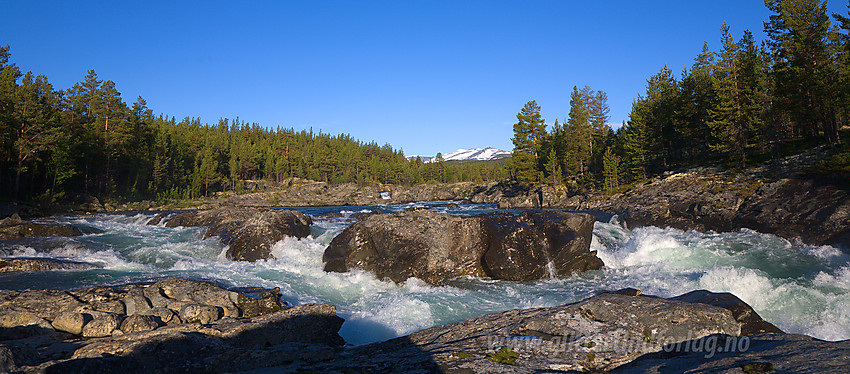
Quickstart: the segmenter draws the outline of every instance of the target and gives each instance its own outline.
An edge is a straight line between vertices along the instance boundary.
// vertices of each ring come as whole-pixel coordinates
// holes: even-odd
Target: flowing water
[[[457,209],[440,208],[437,203],[351,207],[300,208],[315,218],[311,237],[299,240],[289,238],[273,245],[273,259],[251,263],[229,261],[224,257],[225,248],[214,238],[202,240],[205,228],[170,228],[145,225],[155,213],[116,214],[87,217],[56,217],[44,220],[100,229],[103,233],[73,238],[56,238],[0,242],[0,254],[8,256],[61,258],[97,264],[98,269],[0,275],[0,289],[70,289],[101,285],[114,285],[172,277],[215,280],[230,286],[279,287],[288,304],[327,303],[338,306],[338,314],[346,320],[340,332],[348,343],[360,344],[388,339],[432,326],[511,309],[553,306],[578,301],[601,291],[633,287],[647,294],[669,297],[697,289],[733,293],[754,307],[762,317],[788,332],[806,334],[826,340],[850,340],[850,256],[831,246],[810,246],[745,229],[729,233],[705,233],[653,227],[628,230],[617,222],[617,217],[595,222],[592,245],[607,266],[569,278],[550,278],[533,282],[511,282],[472,278],[457,279],[444,286],[430,286],[415,278],[400,284],[379,280],[367,272],[327,273],[322,270],[322,255],[328,243],[350,223],[353,213],[377,211],[396,212],[416,205],[457,214],[475,214],[494,210],[492,205],[467,205]],[[335,218],[324,218],[330,213],[341,213]]]

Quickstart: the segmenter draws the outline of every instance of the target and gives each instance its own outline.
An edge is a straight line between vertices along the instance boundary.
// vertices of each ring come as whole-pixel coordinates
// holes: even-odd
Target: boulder
[[[618,291],[601,293],[579,302],[557,307],[506,311],[447,325],[437,326],[384,342],[355,347],[337,355],[331,360],[302,366],[290,365],[276,369],[307,372],[407,372],[496,373],[584,372],[641,373],[723,372],[730,373],[809,372],[845,372],[850,352],[850,341],[828,342],[801,335],[765,333],[746,335],[752,324],[762,320],[755,312],[740,313],[751,308],[733,295],[700,290],[668,299],[644,295],[637,289],[624,289]]]
[[[11,216],[0,220],[0,240],[15,239],[31,237],[62,236],[80,236],[84,233],[72,225],[64,224],[44,224],[25,221],[20,218],[16,213]]]
[[[145,296],[143,290],[136,288],[134,288],[129,290],[122,300],[125,306],[125,311],[127,315],[132,315],[141,314],[151,309],[152,307],[151,303]]]
[[[142,315],[138,314],[136,315],[129,316],[121,323],[120,330],[125,333],[130,333],[153,330],[161,326],[156,317],[148,315]]]
[[[92,316],[90,315],[72,311],[63,311],[56,316],[52,323],[52,327],[58,331],[62,331],[77,335],[81,335],[83,331],[83,327],[92,320]]]
[[[736,296],[730,293],[716,293],[704,290],[696,290],[670,299],[677,300],[693,303],[699,303],[712,305],[724,308],[730,310],[735,318],[741,325],[741,335],[752,335],[766,333],[772,333],[783,334],[784,332],[772,324],[762,319],[754,309]]]
[[[222,316],[222,311],[217,307],[209,305],[204,305],[193,303],[183,305],[179,312],[180,319],[186,323],[194,323],[209,324],[220,319]]]
[[[155,320],[160,321],[164,324],[178,324],[183,323],[178,314],[178,313],[170,309],[161,307],[157,307],[145,311],[140,314],[144,315],[148,315],[155,318]]]
[[[181,213],[174,216],[165,223],[165,227],[172,227],[185,226],[189,227],[208,226],[205,238],[218,236],[222,243],[229,246],[226,255],[230,260],[247,261],[255,261],[261,259],[268,259],[271,255],[271,246],[286,237],[304,238],[310,235],[311,218],[298,211],[291,210],[225,207],[211,210]]]
[[[420,209],[414,209],[394,214],[372,215],[349,226],[330,243],[323,256],[326,271],[345,272],[357,267],[372,272],[379,277],[401,282],[415,276],[431,284],[440,284],[458,276],[471,276],[520,281],[539,279],[549,276],[567,276],[577,272],[600,268],[603,264],[589,248],[593,223],[593,216],[559,211],[533,211],[515,215],[507,213],[462,217]]]
[[[86,323],[82,330],[82,336],[89,338],[111,336],[113,332],[121,327],[121,317],[118,315],[110,313],[103,313],[95,316],[90,322]]]
[[[97,267],[92,264],[81,262],[47,258],[0,258],[0,273],[13,272],[30,272],[41,271],[64,270],[85,270]]]

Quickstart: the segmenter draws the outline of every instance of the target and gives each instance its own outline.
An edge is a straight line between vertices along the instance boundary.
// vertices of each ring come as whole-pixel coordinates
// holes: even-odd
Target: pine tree
[[[609,193],[615,191],[619,186],[619,166],[620,161],[611,148],[607,148],[603,156],[603,160],[604,190]]]
[[[545,168],[548,175],[548,179],[553,187],[559,185],[563,179],[562,171],[560,163],[556,152],[553,147],[549,152]]]
[[[777,90],[783,107],[790,115],[801,134],[810,138],[822,136],[829,145],[838,141],[838,132],[831,85],[837,81],[837,73],[830,61],[829,49],[831,24],[826,12],[826,1],[816,0],[765,0],[766,7],[774,13],[765,24],[765,31],[769,37],[769,44],[773,51],[775,64],[772,69]]]
[[[511,167],[514,174],[514,178],[521,181],[532,182],[539,180],[538,166],[540,161],[539,154],[544,139],[546,135],[545,123],[540,114],[540,106],[533,100],[526,103],[522,109],[517,115],[517,123],[513,125],[514,133],[512,140],[515,148],[512,154]]]
[[[715,88],[718,93],[719,101],[718,106],[711,111],[712,119],[709,123],[715,141],[711,146],[712,150],[736,154],[742,167],[744,166],[745,158],[746,135],[742,105],[741,91],[739,85],[738,46],[729,32],[729,28],[725,22],[721,28],[722,36],[722,51],[716,68]]]
[[[713,81],[715,61],[715,54],[709,50],[707,42],[705,42],[701,51],[695,59],[691,69],[683,71],[680,87],[682,102],[679,111],[675,112],[677,136],[683,141],[679,145],[685,159],[691,162],[699,162],[708,150],[707,145],[711,136],[711,130],[708,124],[710,120],[709,110],[715,107],[717,102],[717,95]]]
[[[56,109],[58,101],[55,97],[53,89],[44,76],[34,77],[31,71],[23,75],[21,85],[16,88],[16,96],[17,100],[14,113],[15,129],[14,149],[16,153],[16,169],[14,189],[14,197],[18,198],[20,190],[21,175],[27,171],[28,164],[38,160],[41,152],[48,150],[56,142],[56,123],[58,116]]]

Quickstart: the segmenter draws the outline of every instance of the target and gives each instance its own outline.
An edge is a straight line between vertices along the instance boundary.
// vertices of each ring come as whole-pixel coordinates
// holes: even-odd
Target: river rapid
[[[47,257],[94,263],[97,269],[32,273],[0,274],[0,289],[70,289],[156,280],[168,277],[211,280],[233,287],[250,286],[279,287],[288,304],[327,303],[338,306],[338,315],[346,320],[339,333],[348,343],[356,345],[389,339],[432,326],[512,309],[556,306],[585,299],[599,291],[633,287],[646,293],[669,298],[696,289],[733,293],[752,306],[765,319],[787,332],[805,334],[825,340],[850,340],[850,256],[831,246],[812,246],[745,229],[727,233],[706,233],[654,227],[627,229],[614,217],[602,217],[594,225],[592,247],[607,266],[569,278],[554,278],[531,282],[512,282],[473,278],[457,279],[444,286],[431,286],[413,277],[402,284],[379,280],[368,272],[332,273],[323,272],[322,254],[331,240],[353,221],[351,215],[379,210],[390,213],[417,206],[454,214],[467,215],[495,211],[492,205],[463,205],[455,210],[435,203],[349,207],[299,208],[314,219],[311,237],[299,240],[288,238],[273,245],[273,259],[251,263],[230,261],[223,256],[226,250],[215,237],[203,240],[204,228],[170,228],[146,225],[155,213],[151,212],[46,218],[42,222],[58,222],[99,229],[104,232],[72,238],[43,238],[0,242],[0,255],[15,257]]]

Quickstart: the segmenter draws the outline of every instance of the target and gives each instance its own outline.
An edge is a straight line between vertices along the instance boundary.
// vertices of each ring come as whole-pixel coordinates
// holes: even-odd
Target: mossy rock
[[[741,366],[741,368],[745,374],[761,374],[770,373],[775,371],[774,365],[769,362],[752,362],[754,363],[749,363]]]
[[[515,365],[516,361],[520,355],[508,347],[502,347],[498,352],[487,354],[486,358],[494,362],[504,364],[511,365]]]

